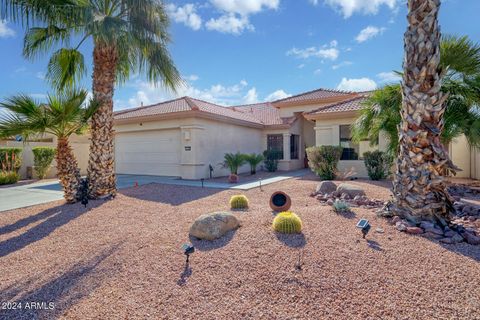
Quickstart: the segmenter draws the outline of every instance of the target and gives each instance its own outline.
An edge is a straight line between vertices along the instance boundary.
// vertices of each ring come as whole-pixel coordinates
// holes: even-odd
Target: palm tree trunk
[[[90,190],[90,197],[95,198],[111,195],[115,197],[116,191],[114,165],[114,143],[113,116],[113,101],[114,87],[116,79],[117,57],[117,52],[114,47],[96,43],[93,54],[94,67],[93,74],[93,92],[94,98],[99,102],[99,108],[93,116],[91,122],[91,137],[90,152],[88,168],[88,175]]]
[[[75,157],[72,149],[70,146],[67,138],[59,138],[57,142],[57,151],[56,155],[57,169],[57,174],[64,191],[64,196],[65,200],[69,203],[73,203],[77,201],[77,192],[79,187],[80,181],[80,172],[77,161]]]
[[[455,172],[455,168],[440,140],[440,134],[443,128],[444,103],[446,96],[440,91],[441,81],[441,71],[439,67],[440,53],[440,33],[438,25],[438,13],[440,6],[440,0],[409,0],[408,28],[405,34],[404,72],[402,86],[403,100],[401,114],[402,119],[399,130],[399,141],[400,147],[394,183],[394,194],[395,198],[393,211],[411,221],[428,220],[444,224],[448,224],[452,205],[451,198],[448,194],[444,178],[445,172]]]

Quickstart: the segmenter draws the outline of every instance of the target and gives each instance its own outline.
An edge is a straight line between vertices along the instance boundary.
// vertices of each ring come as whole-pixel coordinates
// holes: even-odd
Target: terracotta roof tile
[[[338,112],[359,111],[362,107],[362,104],[365,100],[366,97],[363,95],[361,95],[348,100],[328,105],[322,107],[317,109],[310,112],[304,113],[309,115],[320,114]]]
[[[152,105],[146,106],[114,112],[114,119],[118,120],[132,118],[150,116],[171,113],[175,112],[190,111],[192,110],[190,106],[185,98],[179,98],[177,99],[171,100]]]
[[[315,90],[303,93],[289,97],[274,101],[274,103],[301,102],[328,98],[345,96],[350,95],[355,93],[353,92],[349,92],[345,91],[335,90],[321,88]]]

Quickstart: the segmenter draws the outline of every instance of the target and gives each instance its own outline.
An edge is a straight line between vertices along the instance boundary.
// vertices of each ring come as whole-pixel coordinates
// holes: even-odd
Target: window
[[[353,143],[352,141],[351,134],[350,125],[340,125],[340,145],[343,149],[342,155],[341,156],[341,160],[358,160],[359,144]]]
[[[281,134],[269,134],[271,135],[267,135],[267,150],[270,151],[274,151],[279,152],[279,158],[283,160],[283,135]]]
[[[299,135],[291,135],[290,138],[290,159],[294,160],[295,159],[299,159]]]

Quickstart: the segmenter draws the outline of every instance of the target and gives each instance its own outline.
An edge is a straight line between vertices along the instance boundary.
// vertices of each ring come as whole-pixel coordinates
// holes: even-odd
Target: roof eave
[[[358,96],[358,94],[356,93],[350,93],[352,94],[347,94],[336,96],[325,98],[313,99],[296,101],[274,102],[271,103],[274,107],[279,108],[292,106],[311,105],[318,104],[322,104],[338,102],[351,99]]]
[[[351,110],[349,111],[326,112],[322,112],[311,114],[304,114],[304,117],[308,120],[319,120],[336,118],[340,118],[357,117],[359,114],[359,110]]]

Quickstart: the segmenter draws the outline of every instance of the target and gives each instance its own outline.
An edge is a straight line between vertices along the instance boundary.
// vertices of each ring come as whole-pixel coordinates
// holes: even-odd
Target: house
[[[325,145],[342,145],[343,151],[338,170],[347,170],[353,168],[357,176],[366,178],[367,174],[362,158],[363,152],[373,149],[366,140],[356,144],[351,141],[350,126],[355,120],[367,93],[361,93],[324,89],[318,89],[275,101],[230,107],[222,106],[190,97],[184,97],[152,105],[119,111],[114,114],[116,135],[115,144],[116,172],[120,174],[135,174],[177,176],[186,179],[195,179],[208,178],[212,169],[212,176],[226,176],[229,172],[221,166],[225,152],[260,153],[267,149],[280,151],[283,155],[279,163],[279,170],[284,171],[299,169],[304,167],[305,147]],[[450,146],[454,162],[464,170],[461,176],[470,177],[470,151],[463,140]],[[380,136],[378,148],[385,149],[387,141]],[[239,172],[247,172],[249,168],[245,165]]]

